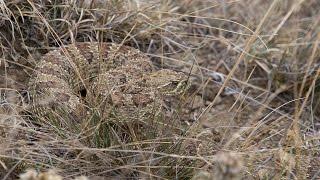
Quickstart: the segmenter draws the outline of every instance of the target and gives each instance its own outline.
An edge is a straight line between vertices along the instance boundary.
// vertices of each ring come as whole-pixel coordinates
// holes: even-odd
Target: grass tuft
[[[320,115],[319,43],[320,3],[316,0],[275,0],[271,1],[257,0],[216,1],[198,0],[133,1],[117,0],[64,0],[28,1],[13,0],[0,2],[0,177],[4,179],[16,178],[25,179],[97,178],[170,179],[282,179],[320,179],[319,149]],[[135,47],[149,55],[157,69],[168,68],[190,75],[191,88],[186,97],[179,99],[169,99],[172,103],[166,112],[160,115],[154,115],[151,121],[128,122],[117,110],[111,111],[110,119],[106,122],[102,114],[94,114],[88,123],[73,127],[70,123],[68,117],[60,117],[66,122],[42,119],[37,121],[24,112],[28,105],[28,79],[40,57],[54,48],[75,42],[94,41],[115,42]]]

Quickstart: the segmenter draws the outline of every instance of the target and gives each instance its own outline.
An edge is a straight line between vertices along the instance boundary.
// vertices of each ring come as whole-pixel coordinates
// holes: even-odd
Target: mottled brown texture
[[[31,97],[31,112],[40,118],[48,119],[54,117],[55,121],[61,122],[70,121],[65,118],[71,118],[75,122],[88,119],[92,114],[92,110],[98,111],[98,114],[108,117],[108,113],[112,110],[125,120],[132,120],[136,119],[140,120],[147,119],[146,114],[152,114],[149,112],[159,111],[162,106],[164,96],[181,94],[187,86],[187,78],[183,73],[179,73],[169,70],[165,70],[155,71],[150,60],[145,54],[134,48],[117,44],[109,43],[86,42],[73,45],[69,45],[50,52],[43,56],[37,65],[34,74],[30,79],[29,90]]]

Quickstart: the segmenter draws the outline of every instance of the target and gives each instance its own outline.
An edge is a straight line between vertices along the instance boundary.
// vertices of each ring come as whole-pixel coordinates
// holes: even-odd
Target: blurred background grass
[[[16,178],[28,168],[32,168],[42,171],[54,168],[61,175],[67,178],[72,178],[80,175],[122,178],[141,178],[186,179],[202,177],[202,175],[224,179],[316,179],[320,177],[319,141],[320,115],[319,61],[319,37],[320,3],[316,0],[269,0],[237,0],[231,1],[213,0],[164,0],[160,1],[126,0],[34,0],[15,0],[11,1],[0,1],[0,91],[0,174],[2,178]],[[99,146],[82,142],[73,133],[66,138],[54,133],[51,127],[36,124],[22,112],[27,105],[28,94],[26,90],[28,79],[35,65],[41,56],[50,50],[61,45],[83,41],[100,41],[120,43],[135,47],[148,54],[157,68],[167,68],[191,74],[195,93],[183,102],[180,110],[175,110],[165,118],[174,119],[180,130],[172,133],[170,137],[156,136],[142,141],[119,143],[115,138],[108,139],[116,143],[112,146]],[[226,89],[219,94],[212,81],[217,73],[223,78],[219,86]]]

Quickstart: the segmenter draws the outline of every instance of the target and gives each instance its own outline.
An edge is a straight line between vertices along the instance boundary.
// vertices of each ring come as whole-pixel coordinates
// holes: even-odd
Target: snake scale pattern
[[[111,112],[118,114],[122,119],[137,120],[142,120],[151,117],[147,115],[153,114],[163,107],[164,97],[178,95],[184,92],[187,86],[187,78],[185,74],[165,69],[156,72],[149,58],[143,53],[135,48],[113,43],[85,42],[78,42],[50,51],[42,57],[40,61],[36,65],[34,73],[30,79],[29,84],[29,90],[31,102],[30,112],[42,120],[53,119],[62,126],[69,124],[70,125],[81,122],[93,116],[93,111],[106,118],[110,117]]]

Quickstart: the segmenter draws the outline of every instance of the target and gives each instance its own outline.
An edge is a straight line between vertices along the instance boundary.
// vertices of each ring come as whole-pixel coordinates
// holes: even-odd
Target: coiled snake
[[[79,42],[49,52],[43,56],[36,66],[29,83],[29,89],[31,100],[31,113],[43,120],[53,119],[62,126],[68,125],[71,126],[75,123],[82,122],[93,116],[93,111],[101,117],[110,118],[110,114],[119,114],[117,119],[132,120],[144,120],[149,118],[162,107],[164,96],[174,96],[183,93],[187,86],[187,79],[186,75],[170,70],[163,69],[156,72],[150,60],[145,54],[134,48],[122,45],[111,43],[85,42]]]

